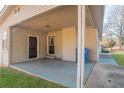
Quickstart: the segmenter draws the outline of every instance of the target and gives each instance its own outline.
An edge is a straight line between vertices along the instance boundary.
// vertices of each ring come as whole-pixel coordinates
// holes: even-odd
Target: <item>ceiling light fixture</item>
[[[45,25],[46,28],[50,28],[50,25]]]

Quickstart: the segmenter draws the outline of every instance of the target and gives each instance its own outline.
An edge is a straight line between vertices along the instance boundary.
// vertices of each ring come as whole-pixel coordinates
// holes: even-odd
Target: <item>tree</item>
[[[102,42],[105,48],[109,48],[109,39],[106,37],[102,39]]]
[[[112,52],[112,48],[116,45],[116,42],[113,40],[112,39],[109,43],[109,46],[111,49]]]
[[[124,33],[122,36],[122,45],[124,45]]]
[[[113,38],[117,37],[119,41],[119,47],[121,50],[122,46],[122,35],[124,32],[124,6],[115,6],[111,7],[109,11],[109,15],[107,15],[107,20],[108,20],[104,25],[104,36],[106,36],[112,40]]]
[[[103,46],[104,44],[105,48],[111,48],[111,52],[112,50],[112,49],[116,44],[115,40],[113,39],[107,38],[109,37],[104,37],[102,41],[103,41]]]

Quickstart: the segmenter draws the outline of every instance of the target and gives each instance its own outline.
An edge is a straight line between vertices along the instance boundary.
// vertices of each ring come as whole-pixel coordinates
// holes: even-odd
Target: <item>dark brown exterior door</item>
[[[29,36],[29,58],[37,58],[37,37]]]

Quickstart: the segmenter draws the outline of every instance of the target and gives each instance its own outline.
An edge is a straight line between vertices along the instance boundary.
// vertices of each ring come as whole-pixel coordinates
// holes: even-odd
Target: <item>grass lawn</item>
[[[19,71],[14,70],[10,68],[0,67],[0,88],[60,88],[64,87],[60,85],[52,82],[50,82],[46,80],[40,78],[34,77],[32,76]]]
[[[124,51],[118,51],[120,50],[116,51],[112,51],[112,53],[119,54],[124,54]]]
[[[117,63],[118,64],[122,66],[124,66],[124,54],[112,54],[112,55],[114,59]]]

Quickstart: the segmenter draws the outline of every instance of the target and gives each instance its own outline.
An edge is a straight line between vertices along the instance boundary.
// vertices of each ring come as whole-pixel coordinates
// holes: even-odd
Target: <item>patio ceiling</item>
[[[47,12],[34,17],[28,20],[24,21],[20,24],[17,26],[25,27],[23,28],[28,28],[33,30],[42,31],[52,31],[60,29],[64,27],[72,26],[76,26],[77,24],[77,6],[63,6],[56,8]]]
[[[92,17],[95,27],[98,29],[100,39],[102,36],[103,25],[104,13],[104,5],[88,5],[88,8]]]
[[[73,26],[77,26],[78,12],[78,6],[62,6],[57,8],[56,8],[43,14],[41,14],[30,19],[22,22],[21,24],[17,25],[18,26],[25,28],[26,28],[38,31],[51,31],[58,30],[65,27]],[[88,13],[88,12],[86,12],[87,16],[86,14],[86,25],[92,25],[92,21]],[[87,9],[85,10],[87,11]]]

